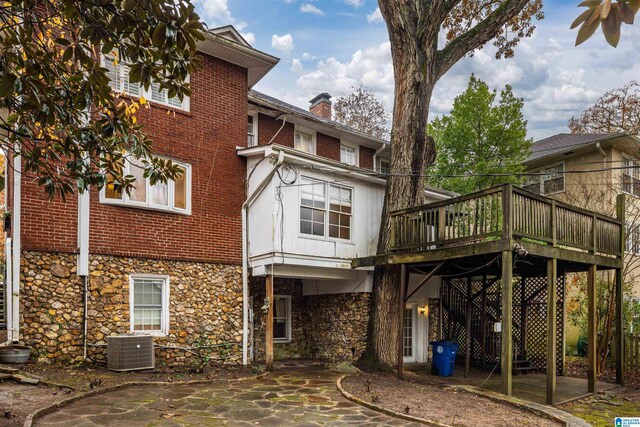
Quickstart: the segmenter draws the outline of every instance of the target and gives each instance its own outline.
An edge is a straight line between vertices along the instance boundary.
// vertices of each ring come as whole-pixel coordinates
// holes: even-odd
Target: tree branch
[[[507,0],[486,18],[477,24],[472,28],[447,44],[443,49],[438,52],[438,79],[444,75],[452,66],[470,52],[482,46],[494,38],[500,29],[504,25],[520,13],[530,0]]]

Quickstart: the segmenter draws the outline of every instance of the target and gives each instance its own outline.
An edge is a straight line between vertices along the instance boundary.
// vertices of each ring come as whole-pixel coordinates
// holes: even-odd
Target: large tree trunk
[[[390,233],[389,212],[424,202],[425,180],[423,176],[426,168],[435,159],[435,147],[432,139],[427,137],[426,132],[429,105],[434,85],[437,79],[434,72],[436,51],[435,46],[425,54],[419,51],[416,31],[413,38],[407,38],[407,27],[404,34],[394,34],[389,26],[395,76],[395,99],[391,140],[391,149],[390,176],[387,182],[380,234],[377,250],[378,254],[386,254],[389,250]],[[400,304],[400,266],[378,266],[375,271],[372,307],[372,326],[371,349],[378,365],[384,368],[390,368],[396,365],[397,357],[399,321],[398,311]],[[405,7],[398,2],[394,7],[401,8]]]

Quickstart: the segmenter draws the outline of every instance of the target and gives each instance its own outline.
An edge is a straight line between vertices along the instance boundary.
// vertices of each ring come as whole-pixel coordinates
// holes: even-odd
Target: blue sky
[[[277,67],[257,85],[256,89],[306,109],[309,100],[321,91],[336,96],[348,94],[352,86],[364,85],[374,91],[387,105],[391,112],[393,104],[393,73],[386,26],[380,18],[376,0],[194,0],[203,19],[212,27],[233,23],[254,47],[281,58]],[[491,45],[458,63],[438,84],[431,103],[431,118],[448,112],[455,96],[465,89],[470,74],[474,73],[497,89],[511,83],[517,96],[524,98],[529,137],[538,139],[568,130],[566,125],[571,116],[578,114],[606,90],[619,87],[633,79],[640,79],[640,22],[633,26],[623,25],[622,39],[617,49],[608,46],[599,30],[588,42],[574,48],[575,31],[569,29],[570,24],[579,13],[578,0],[551,1],[545,0],[546,18],[538,24],[534,37],[521,43],[516,50],[515,59],[495,60]]]

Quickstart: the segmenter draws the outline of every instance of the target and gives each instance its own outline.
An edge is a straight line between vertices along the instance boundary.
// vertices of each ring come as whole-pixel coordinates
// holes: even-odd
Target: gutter
[[[242,347],[242,355],[243,365],[248,365],[248,326],[249,320],[248,316],[249,312],[248,300],[249,296],[248,281],[248,209],[271,181],[276,172],[282,165],[284,161],[284,152],[280,150],[276,162],[268,173],[252,193],[248,195],[246,200],[242,206],[242,270],[243,292],[243,324]],[[266,156],[270,156],[276,152],[272,151],[270,154],[265,152]]]
[[[387,147],[388,146],[384,145],[382,147],[375,151],[375,152],[373,156],[373,166],[375,171],[380,172],[377,162],[378,157]]]

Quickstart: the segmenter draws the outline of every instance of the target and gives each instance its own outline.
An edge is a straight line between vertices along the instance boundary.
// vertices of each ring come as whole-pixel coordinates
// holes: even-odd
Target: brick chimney
[[[324,119],[331,120],[332,116],[332,103],[330,100],[332,96],[327,93],[321,93],[315,97],[310,101],[311,105],[309,109],[312,113]]]

